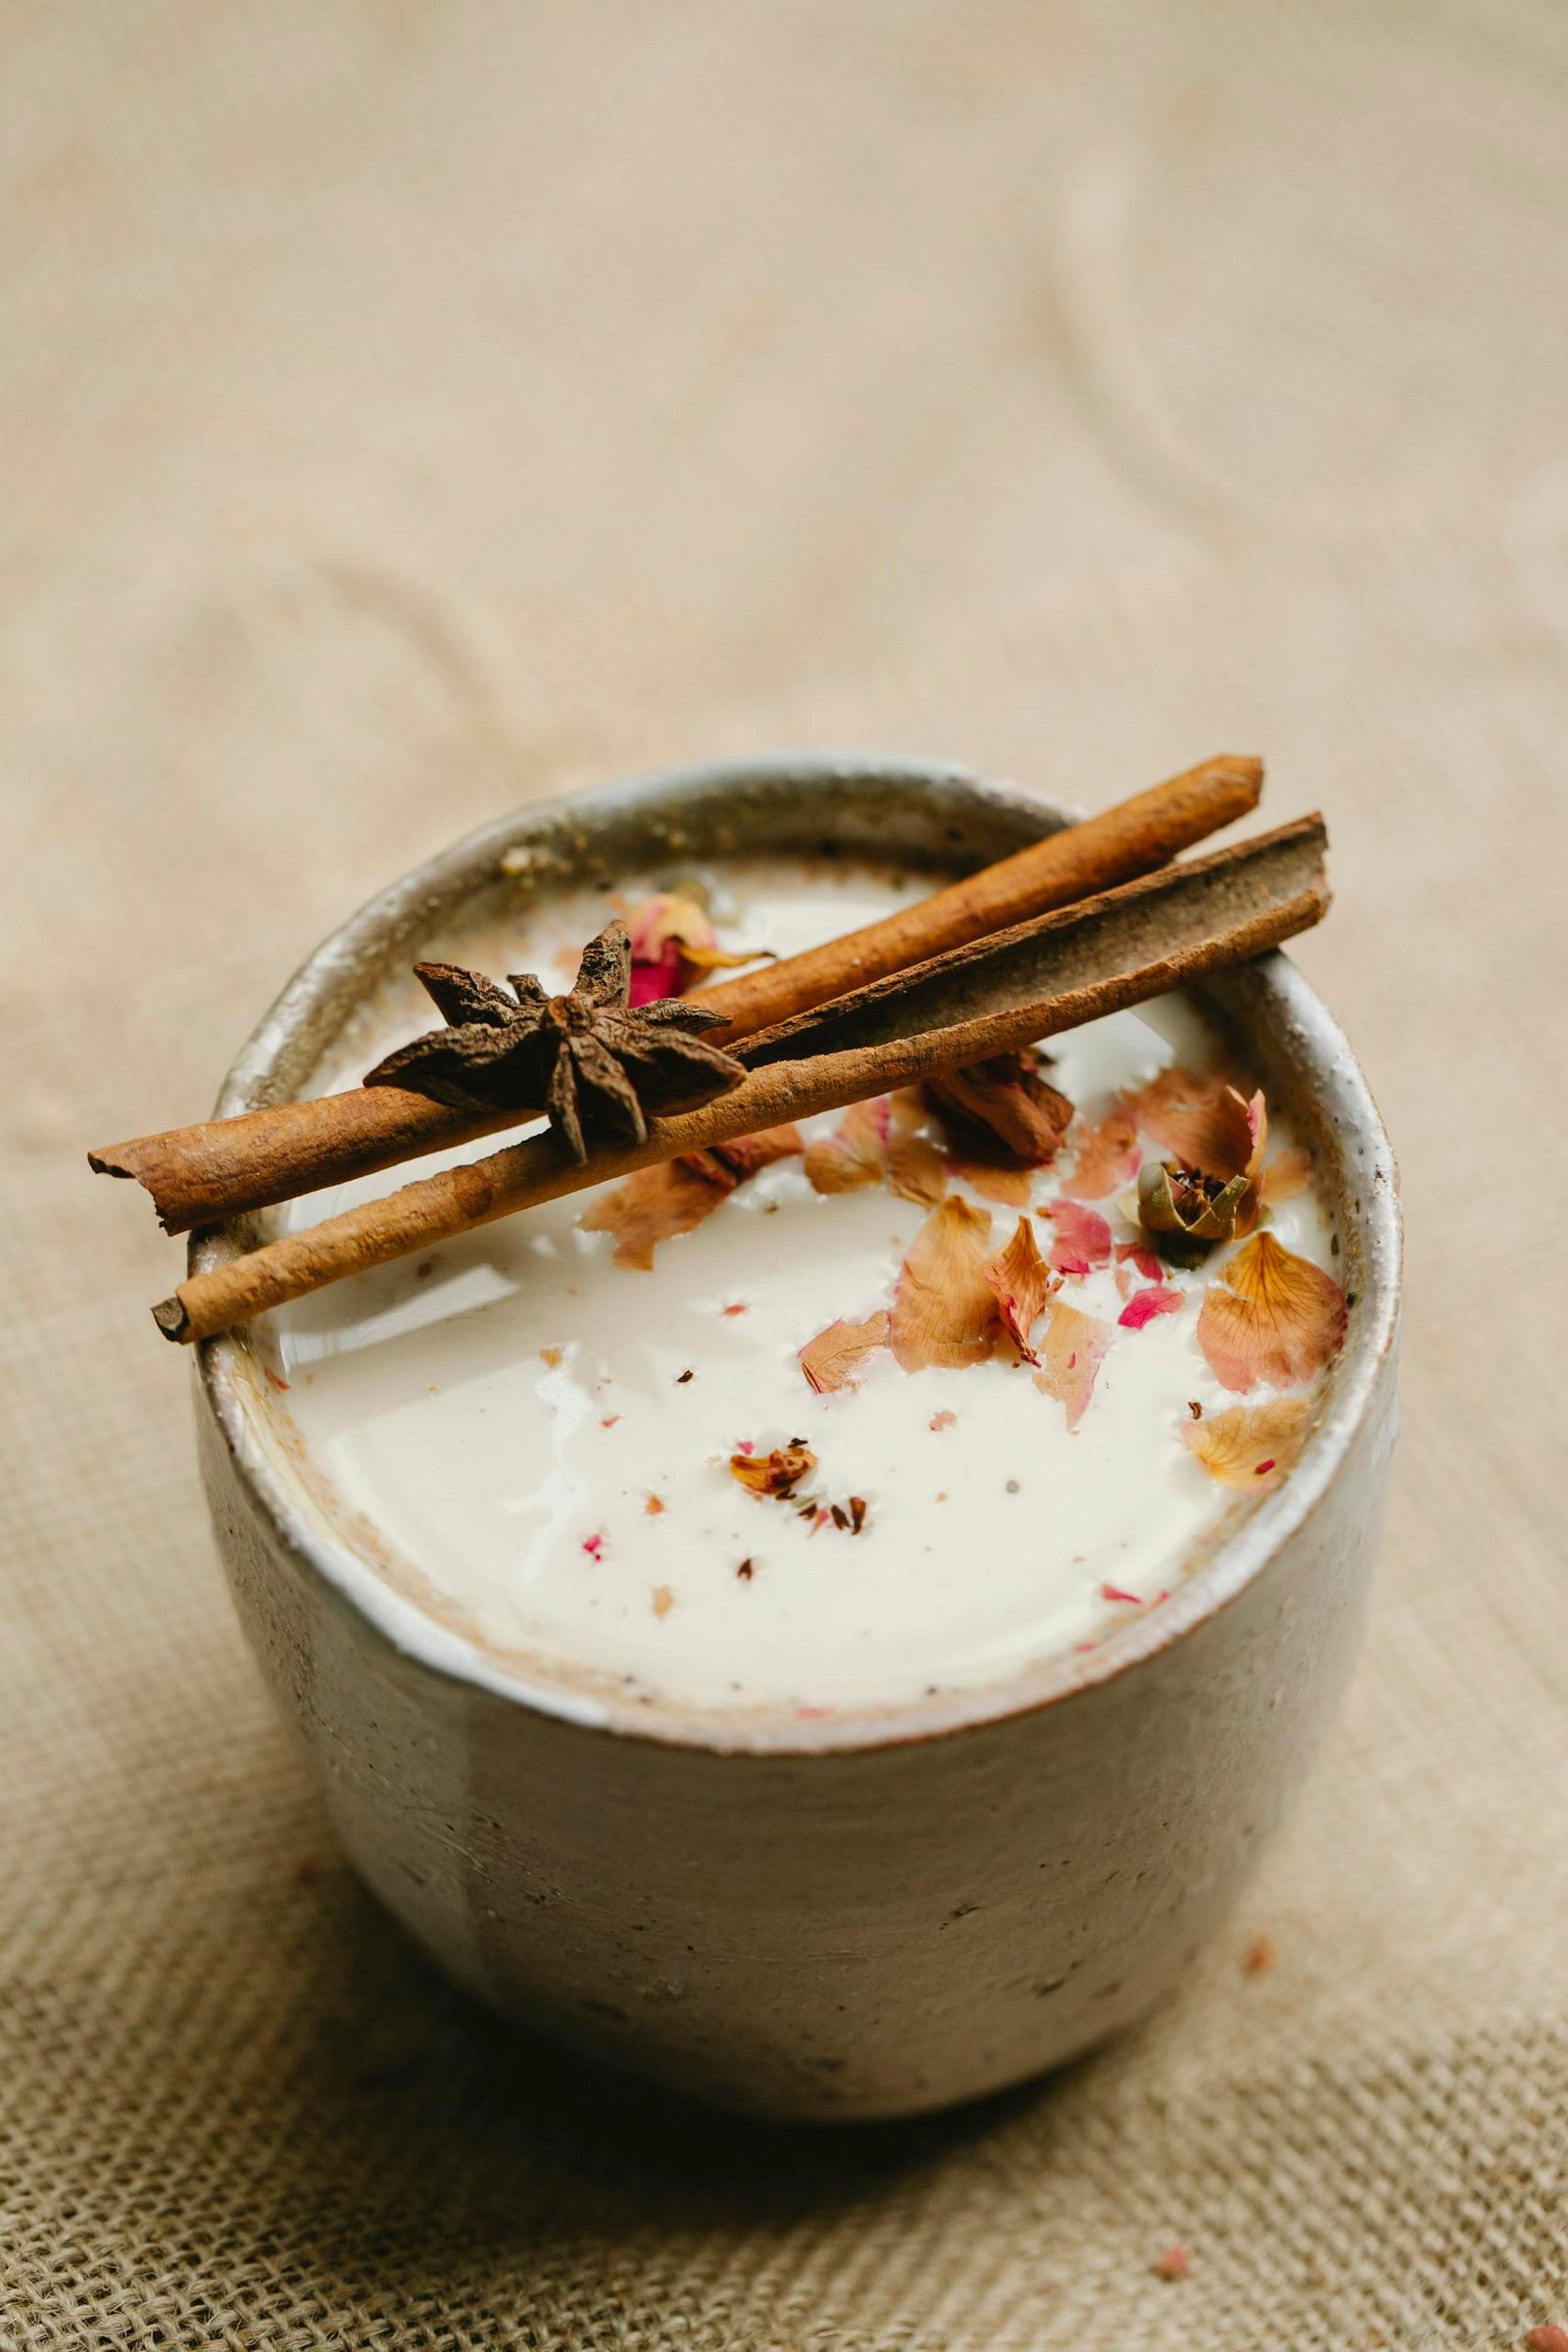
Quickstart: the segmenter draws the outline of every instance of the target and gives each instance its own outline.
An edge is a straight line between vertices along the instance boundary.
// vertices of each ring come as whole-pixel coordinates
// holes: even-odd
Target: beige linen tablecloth
[[[752,2348],[1496,2347],[1568,2311],[1568,1618],[1562,1425],[1568,545],[1568,20],[1558,2],[1043,6],[1001,0],[573,0],[570,6],[234,0],[5,7],[0,234],[5,964],[3,1415],[3,2348]],[[146,1318],[172,1261],[139,1197],[86,1177],[84,1144],[197,1114],[279,979],[346,908],[456,831],[540,793],[684,757],[788,741],[940,752],[1098,804],[1221,747],[1268,753],[1276,816],[1320,804],[1333,825],[1337,911],[1299,955],[1359,1044],[1403,1161],[1411,1241],[1405,1439],[1369,1644],[1348,1710],[1288,1837],[1179,1999],[1140,2034],[1062,2079],[955,2118],[858,2135],[773,2134],[676,2115],[520,2048],[442,1987],[346,1874],[229,1615],[193,1477],[185,1373]],[[1168,2285],[1149,2266],[1179,2238],[1192,2275]]]

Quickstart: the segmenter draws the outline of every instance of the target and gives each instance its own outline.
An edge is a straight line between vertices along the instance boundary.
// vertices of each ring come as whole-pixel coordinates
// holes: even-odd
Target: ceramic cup
[[[1399,1232],[1393,1160],[1375,1106],[1343,1036],[1289,959],[1277,954],[1214,981],[1208,998],[1246,1041],[1250,1063],[1315,1150],[1342,1237],[1350,1331],[1320,1420],[1293,1475],[1212,1548],[1167,1601],[1083,1655],[1048,1660],[1004,1683],[817,1721],[711,1718],[676,1707],[601,1703],[498,1659],[418,1608],[315,1496],[289,1423],[243,1333],[204,1346],[198,1367],[200,1442],[214,1524],[241,1618],[281,1707],[298,1727],[337,1832],[363,1879],[458,1982],[510,2017],[617,2066],[733,2108],[791,2118],[867,2118],[938,2108],[1056,2067],[1139,2017],[1171,1986],[1232,1901],[1301,1780],[1342,1690],[1357,1639],[1395,1434]],[[224,1115],[309,1090],[318,1059],[378,977],[441,944],[466,913],[495,913],[559,886],[742,852],[870,854],[946,874],[1004,856],[1065,820],[1065,811],[948,765],[896,760],[776,757],[655,776],[509,816],[436,857],[350,920],[305,966],[241,1053],[218,1106]],[[195,1246],[199,1264],[256,1237],[250,1219]]]

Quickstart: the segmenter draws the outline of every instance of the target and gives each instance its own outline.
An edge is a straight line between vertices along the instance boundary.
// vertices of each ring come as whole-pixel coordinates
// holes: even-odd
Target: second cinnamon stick
[[[1256,759],[1223,755],[1036,843],[867,927],[702,993],[704,1002],[726,1013],[728,1027],[710,1036],[726,1044],[940,953],[1161,867],[1177,854],[1256,808],[1263,768]],[[173,1235],[522,1124],[526,1109],[468,1115],[396,1087],[376,1087],[274,1105],[101,1148],[88,1155],[94,1170],[138,1181],[151,1195],[164,1228]]]
[[[1021,926],[980,947],[934,959],[896,981],[860,991],[825,1010],[804,1057],[762,1061],[739,1088],[698,1110],[652,1121],[647,1143],[573,1161],[551,1133],[427,1178],[190,1277],[153,1312],[166,1338],[184,1343],[204,1339],[331,1283],[522,1209],[668,1158],[918,1082],[938,1070],[989,1057],[1151,997],[1226,963],[1254,956],[1315,923],[1327,908],[1322,820],[1311,816],[1264,837]],[[758,1046],[786,1052],[798,1041],[780,1029]],[[1022,1002],[1006,1000],[1019,985],[1043,992]]]

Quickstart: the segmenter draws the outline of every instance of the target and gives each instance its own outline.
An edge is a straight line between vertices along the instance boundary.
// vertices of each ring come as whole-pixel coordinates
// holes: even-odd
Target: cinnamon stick
[[[760,1062],[735,1091],[696,1111],[651,1121],[647,1144],[573,1160],[551,1133],[434,1176],[188,1278],[153,1311],[164,1336],[183,1344],[211,1337],[280,1303],[516,1211],[677,1155],[844,1105],[1041,1039],[1264,951],[1318,921],[1328,906],[1322,820],[1312,816],[1256,840],[1133,883],[916,966],[897,980],[871,985],[813,1015],[814,1029],[783,1024],[754,1042]],[[774,1060],[807,1038],[818,1051]]]
[[[1209,760],[1081,823],[1063,829],[865,928],[704,992],[704,1001],[726,1013],[729,1027],[707,1034],[725,1044],[939,953],[1156,869],[1181,851],[1255,808],[1261,789],[1261,761],[1226,755]],[[397,1087],[375,1087],[275,1105],[105,1147],[88,1154],[93,1170],[138,1181],[151,1195],[163,1225],[172,1235],[521,1124],[534,1113],[524,1108],[469,1115]]]

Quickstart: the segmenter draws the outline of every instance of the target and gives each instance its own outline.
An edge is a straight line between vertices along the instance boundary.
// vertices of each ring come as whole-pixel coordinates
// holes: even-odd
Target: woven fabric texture
[[[1568,19],[1555,1],[784,0],[573,0],[572,6],[10,0],[0,116],[0,383],[5,1216],[0,1231],[0,1677],[6,1866],[0,1897],[0,2347],[384,2352],[1018,2352],[1149,2342],[1204,2352],[1489,2352],[1568,2312],[1568,1585],[1562,1528],[1568,811]],[[347,908],[457,831],[549,789],[780,741],[932,751],[1098,805],[1219,748],[1265,752],[1276,816],[1321,804],[1334,830],[1335,915],[1298,953],[1359,1046],[1402,1159],[1410,1238],[1405,1429],[1368,1648],[1333,1744],[1243,1910],[1161,2015],[1096,2061],[972,2113],[865,2133],[771,2132],[675,2112],[515,2043],[442,1986],[347,1874],[242,1644],[217,1572],[194,1476],[184,1369],[147,1320],[173,1259],[139,1195],[87,1178],[84,1145],[200,1114],[237,1042],[295,962]],[[1175,2239],[1193,2255],[1179,2283],[1150,2269]]]

